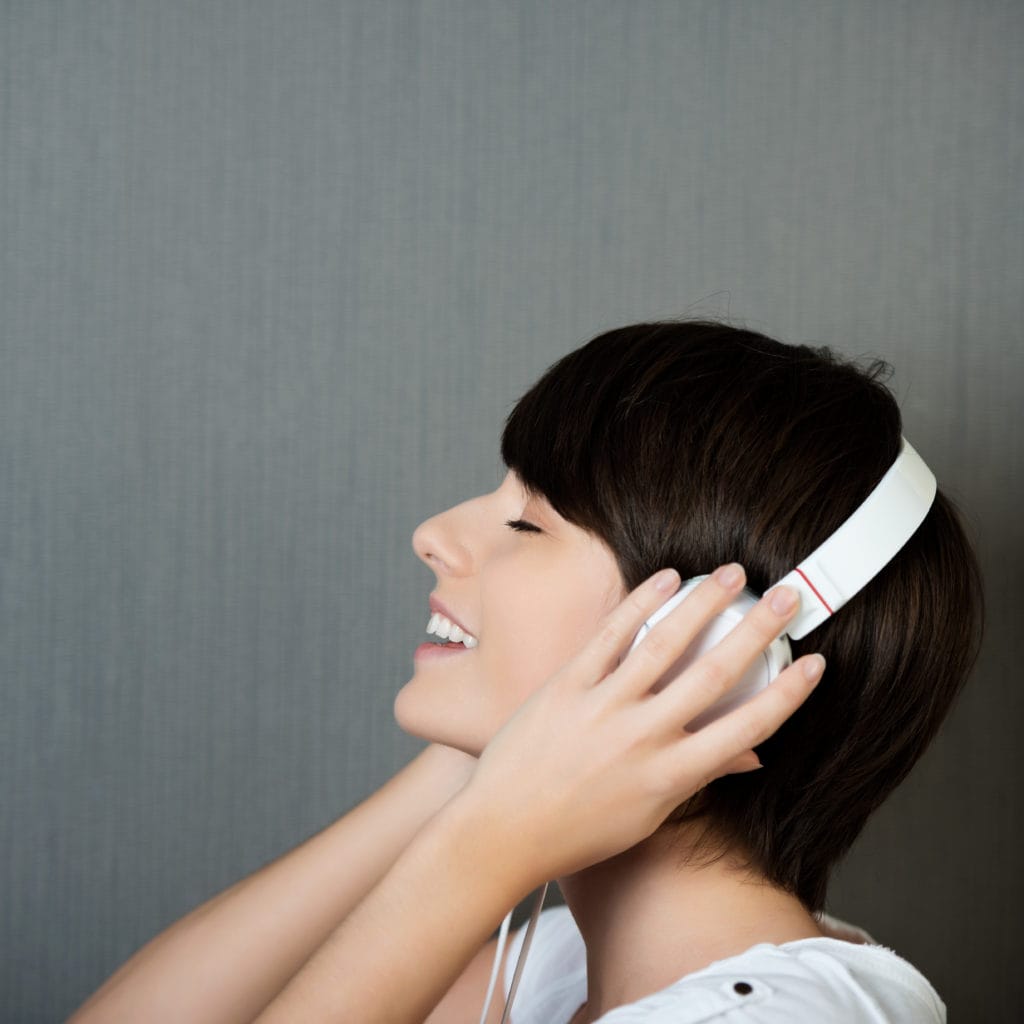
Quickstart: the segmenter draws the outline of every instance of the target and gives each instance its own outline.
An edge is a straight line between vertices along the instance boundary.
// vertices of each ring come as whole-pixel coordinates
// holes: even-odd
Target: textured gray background
[[[393,724],[392,698],[408,677],[433,578],[408,545],[421,518],[498,482],[497,436],[512,401],[555,358],[608,327],[659,316],[726,315],[769,333],[890,359],[910,438],[965,509],[984,564],[991,610],[985,650],[971,685],[933,749],[872,824],[835,884],[830,909],[861,923],[928,973],[958,1021],[1019,1021],[1024,977],[1015,960],[1021,910],[1021,513],[1024,233],[1024,7],[1018,2],[374,2],[23,2],[0,4],[0,751],[1,1017],[21,1023],[61,1019],[146,939],[207,897],[319,829],[381,784],[424,745]]]

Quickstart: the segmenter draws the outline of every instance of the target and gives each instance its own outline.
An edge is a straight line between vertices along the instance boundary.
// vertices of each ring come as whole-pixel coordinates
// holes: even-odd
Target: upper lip
[[[439,613],[456,625],[465,633],[477,639],[477,635],[474,630],[469,630],[452,612],[439,598],[432,594],[429,596],[429,606],[432,612]]]

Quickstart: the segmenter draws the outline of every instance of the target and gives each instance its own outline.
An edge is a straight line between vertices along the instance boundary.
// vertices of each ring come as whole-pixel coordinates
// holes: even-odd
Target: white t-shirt
[[[803,939],[777,945],[761,943],[739,955],[715,962],[634,1003],[614,1008],[598,1019],[605,1024],[833,1024],[945,1024],[946,1007],[925,977],[911,965],[886,947],[823,937]],[[557,906],[544,910],[539,917],[511,1012],[511,1024],[567,1024],[586,999],[586,949],[569,907]],[[508,994],[526,929],[524,924],[510,940],[504,973],[503,1001]]]

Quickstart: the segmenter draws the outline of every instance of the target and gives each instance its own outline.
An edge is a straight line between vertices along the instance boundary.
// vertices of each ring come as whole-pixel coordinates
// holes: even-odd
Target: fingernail
[[[813,682],[820,678],[826,666],[826,660],[822,655],[815,653],[808,658],[803,665],[803,673],[805,677],[809,682]]]
[[[654,586],[656,590],[664,592],[671,591],[677,586],[680,581],[679,573],[674,569],[670,568],[658,572],[653,578]]]
[[[718,569],[714,575],[717,581],[723,586],[730,589],[738,584],[743,577],[743,571],[741,566],[737,563],[731,563]]]
[[[770,598],[770,606],[775,613],[779,615],[784,615],[788,613],[796,606],[797,600],[797,595],[794,589],[788,586],[779,586],[774,589]]]

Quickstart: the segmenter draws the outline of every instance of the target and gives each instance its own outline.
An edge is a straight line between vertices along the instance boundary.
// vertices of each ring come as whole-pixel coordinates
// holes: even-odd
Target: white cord
[[[493,995],[494,988],[496,983],[510,925],[512,917],[512,911],[510,911],[503,920],[500,930],[495,958],[480,1020],[480,1024],[486,1024],[486,1018]]]
[[[511,1006],[517,990],[538,919],[542,909],[548,886],[546,882],[537,896],[517,962],[510,989],[500,1024],[509,1024],[510,1018]]]
[[[529,921],[520,951],[500,1024],[510,1024],[510,1011],[519,983],[538,918],[541,912],[549,883],[546,882],[540,890]],[[502,923],[495,959],[484,1005],[479,1024],[485,1024],[501,962],[508,930],[512,915],[511,910]]]

